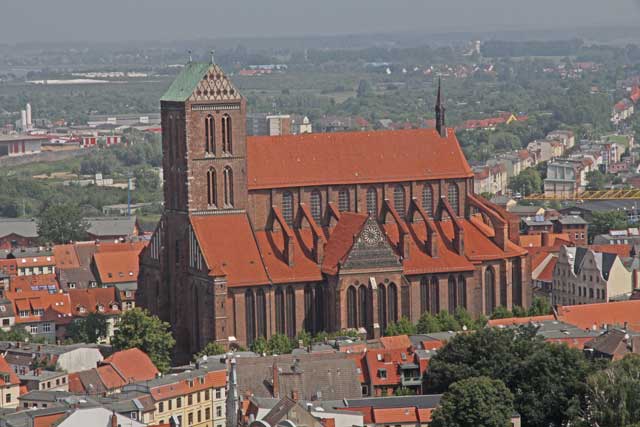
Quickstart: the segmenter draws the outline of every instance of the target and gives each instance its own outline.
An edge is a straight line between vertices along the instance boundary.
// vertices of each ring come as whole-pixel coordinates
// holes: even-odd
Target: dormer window
[[[387,377],[387,370],[385,368],[382,368],[378,369],[378,377],[382,379],[386,379]]]
[[[104,306],[102,305],[98,305],[98,311],[100,312],[104,312]]]

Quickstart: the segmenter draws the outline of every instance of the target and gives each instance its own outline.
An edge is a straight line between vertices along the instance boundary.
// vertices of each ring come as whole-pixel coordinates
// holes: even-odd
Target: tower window
[[[231,118],[228,114],[224,114],[222,118],[222,136],[223,152],[228,154],[232,154],[232,123]]]
[[[459,191],[458,186],[454,183],[449,183],[448,188],[448,199],[449,203],[454,211],[456,215],[459,215]]]
[[[207,173],[207,198],[209,206],[217,206],[217,186],[216,173],[214,169],[210,169]]]
[[[338,205],[339,211],[349,211],[350,209],[350,195],[348,190],[346,189],[342,189],[339,191],[338,198]]]
[[[429,184],[425,184],[423,188],[422,195],[422,207],[428,216],[433,216],[433,194],[431,186]]]
[[[322,198],[320,193],[316,190],[311,193],[311,213],[314,220],[321,226],[322,214]]]
[[[397,185],[394,189],[394,207],[400,216],[403,216],[405,211],[405,193],[404,189],[401,185]]]
[[[215,126],[214,117],[209,114],[205,120],[205,150],[207,154],[215,154]]]
[[[377,215],[378,210],[377,193],[376,189],[372,187],[371,187],[367,190],[366,201],[367,209],[367,213],[371,215]]]
[[[282,195],[282,213],[285,221],[289,226],[293,226],[293,196],[291,192],[287,191]]]
[[[225,207],[233,207],[234,203],[233,184],[233,173],[231,168],[228,165],[224,170],[224,203]]]

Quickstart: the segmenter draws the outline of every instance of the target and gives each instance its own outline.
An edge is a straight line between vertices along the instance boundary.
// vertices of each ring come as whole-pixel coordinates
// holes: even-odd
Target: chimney
[[[110,419],[110,427],[118,427],[118,423],[117,416],[114,410],[113,412]]]
[[[550,246],[549,241],[550,243],[549,233],[547,232],[542,232],[541,235],[541,246],[544,247],[548,247]]]
[[[279,373],[277,363],[274,361],[272,368],[272,379],[273,397],[275,398],[279,398]]]

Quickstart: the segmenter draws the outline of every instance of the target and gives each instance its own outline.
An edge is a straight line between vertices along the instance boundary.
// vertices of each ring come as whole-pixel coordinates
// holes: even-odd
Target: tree
[[[136,190],[151,193],[159,190],[160,180],[158,173],[154,170],[149,168],[138,168],[134,173],[136,186]]]
[[[591,425],[597,425],[601,427],[629,427],[640,422],[640,355],[631,354],[616,362],[606,369],[592,374],[588,379],[587,384],[588,390],[587,394],[589,402],[587,409],[586,418],[591,421]]]
[[[508,186],[512,191],[521,193],[525,196],[536,193],[540,193],[542,191],[543,181],[539,172],[534,168],[528,168],[509,180]]]
[[[291,340],[286,336],[282,334],[275,334],[268,340],[267,345],[267,353],[271,355],[289,354],[292,350]]]
[[[514,412],[513,396],[503,382],[486,377],[474,377],[454,383],[443,396],[439,407],[434,410],[430,427],[507,427],[511,425],[511,417]]]
[[[395,396],[409,396],[414,395],[416,394],[415,390],[411,389],[407,387],[400,387],[396,389],[394,393]]]
[[[406,335],[411,335],[416,333],[416,326],[407,318],[403,316],[397,322],[389,324],[385,333],[385,335],[389,336]]]
[[[590,237],[601,234],[607,234],[610,230],[625,229],[628,227],[627,215],[623,212],[618,211],[598,212],[593,211],[592,221],[589,227],[589,231]]]
[[[561,426],[575,417],[581,405],[580,397],[585,395],[585,382],[587,377],[593,370],[593,366],[589,364],[581,352],[563,345],[547,343],[537,336],[535,328],[527,326],[514,329],[505,330],[486,328],[473,333],[456,335],[431,359],[428,372],[426,386],[429,392],[445,392],[452,383],[474,377],[485,376],[502,381],[513,392],[515,408],[522,416],[525,427]]]
[[[157,316],[152,315],[146,310],[135,308],[125,312],[121,317],[118,327],[112,340],[112,344],[115,350],[122,350],[132,348],[138,348],[146,353],[161,372],[166,372],[170,369],[171,353],[176,342],[171,333],[171,327],[169,323],[161,321]]]
[[[194,359],[199,359],[205,356],[213,356],[227,353],[224,346],[216,342],[212,341],[207,344],[202,350],[195,355]]]
[[[357,98],[361,98],[369,96],[373,94],[373,91],[371,85],[368,80],[360,80],[358,85],[357,92]]]
[[[101,338],[106,338],[108,325],[106,317],[99,313],[90,313],[85,317],[76,319],[71,323],[67,329],[67,335],[74,343],[98,343]]]
[[[424,334],[436,332],[440,332],[442,330],[439,322],[437,318],[430,313],[425,311],[421,316],[418,322],[417,327],[417,332],[420,334]]]
[[[37,219],[38,234],[41,240],[46,243],[62,244],[71,241],[84,240],[89,224],[83,219],[81,211],[78,207],[70,204],[51,204],[43,209]]]
[[[268,353],[267,352],[267,342],[265,338],[263,337],[259,337],[251,344],[250,349],[251,351],[260,355]]]
[[[591,171],[586,174],[586,178],[588,182],[587,189],[590,190],[603,190],[611,181],[608,176],[604,174],[599,170],[595,170]]]
[[[521,316],[519,317],[532,316],[540,316],[552,314],[553,310],[549,302],[548,298],[542,297],[534,297],[531,305],[526,315]],[[515,308],[514,313],[515,315]]]

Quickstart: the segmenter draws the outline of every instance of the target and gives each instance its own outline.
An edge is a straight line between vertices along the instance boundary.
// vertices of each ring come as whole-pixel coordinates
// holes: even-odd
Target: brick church
[[[356,329],[370,337],[382,336],[387,326],[404,315],[415,323],[423,312],[453,311],[462,306],[474,315],[489,314],[497,307],[529,306],[531,297],[528,253],[518,246],[518,219],[473,193],[473,175],[452,129],[445,127],[445,110],[438,90],[436,129],[310,134],[269,137],[246,137],[246,101],[217,64],[188,63],[161,99],[165,211],[149,245],[141,255],[139,304],[172,324],[179,356],[185,357],[213,340],[226,345],[248,346],[258,337],[280,333],[292,337],[304,329],[310,332]]]

